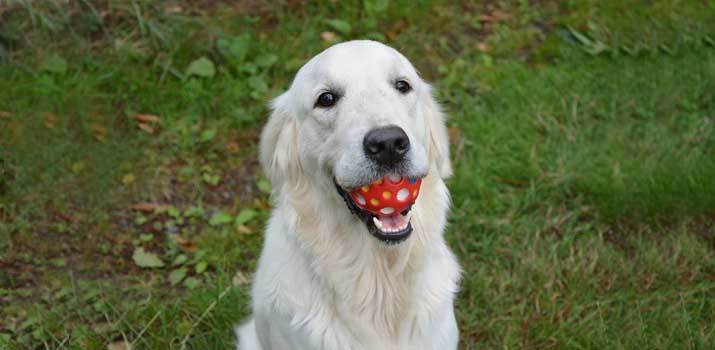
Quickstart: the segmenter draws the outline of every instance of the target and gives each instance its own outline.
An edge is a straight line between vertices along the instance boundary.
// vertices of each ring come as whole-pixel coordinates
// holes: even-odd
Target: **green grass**
[[[267,188],[255,161],[257,136],[267,113],[266,102],[283,90],[302,63],[333,42],[320,38],[328,30],[339,40],[369,38],[384,40],[408,55],[427,79],[433,82],[450,117],[455,175],[449,182],[454,201],[447,236],[465,271],[456,307],[464,349],[632,349],[706,349],[715,346],[715,154],[715,6],[701,2],[540,1],[509,1],[479,4],[446,2],[392,3],[383,8],[380,2],[270,5],[267,1],[238,5],[219,2],[89,2],[13,1],[0,4],[0,349],[116,349],[126,342],[136,349],[226,349],[232,342],[232,326],[249,314],[247,287],[261,247],[261,230],[269,211]],[[162,261],[161,268],[135,256],[139,247]],[[141,129],[137,113],[159,116]],[[212,63],[191,73],[190,66],[207,59]]]

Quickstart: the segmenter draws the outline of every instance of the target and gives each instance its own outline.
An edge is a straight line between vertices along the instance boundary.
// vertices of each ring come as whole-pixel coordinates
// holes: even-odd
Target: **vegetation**
[[[715,3],[706,1],[546,1],[416,2],[366,0],[362,2],[174,1],[11,1],[0,2],[0,349],[228,349],[233,341],[232,326],[249,314],[247,287],[260,250],[270,188],[255,162],[257,136],[267,114],[267,102],[287,87],[294,73],[307,59],[337,41],[364,37],[384,41],[406,54],[436,89],[449,115],[455,175],[449,182],[454,204],[447,236],[465,271],[457,306],[463,349],[619,348],[702,349],[715,347],[715,99]]]

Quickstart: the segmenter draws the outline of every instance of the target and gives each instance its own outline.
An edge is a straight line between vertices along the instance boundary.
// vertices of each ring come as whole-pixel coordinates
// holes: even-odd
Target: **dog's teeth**
[[[376,227],[381,230],[383,229],[383,225],[381,221],[376,217],[373,217],[373,221]]]

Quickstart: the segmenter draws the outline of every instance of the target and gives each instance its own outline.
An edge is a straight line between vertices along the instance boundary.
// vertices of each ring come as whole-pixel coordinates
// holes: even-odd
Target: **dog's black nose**
[[[402,161],[409,150],[410,146],[409,138],[402,128],[394,125],[375,129],[368,132],[365,136],[363,141],[364,151],[368,158],[383,166],[390,166]]]

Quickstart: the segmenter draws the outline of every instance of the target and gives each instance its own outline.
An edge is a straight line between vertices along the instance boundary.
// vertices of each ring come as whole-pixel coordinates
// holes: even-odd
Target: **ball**
[[[357,188],[350,192],[350,197],[357,206],[377,216],[395,216],[407,209],[415,202],[418,196],[422,179],[402,177],[395,175],[388,175],[369,184]]]

